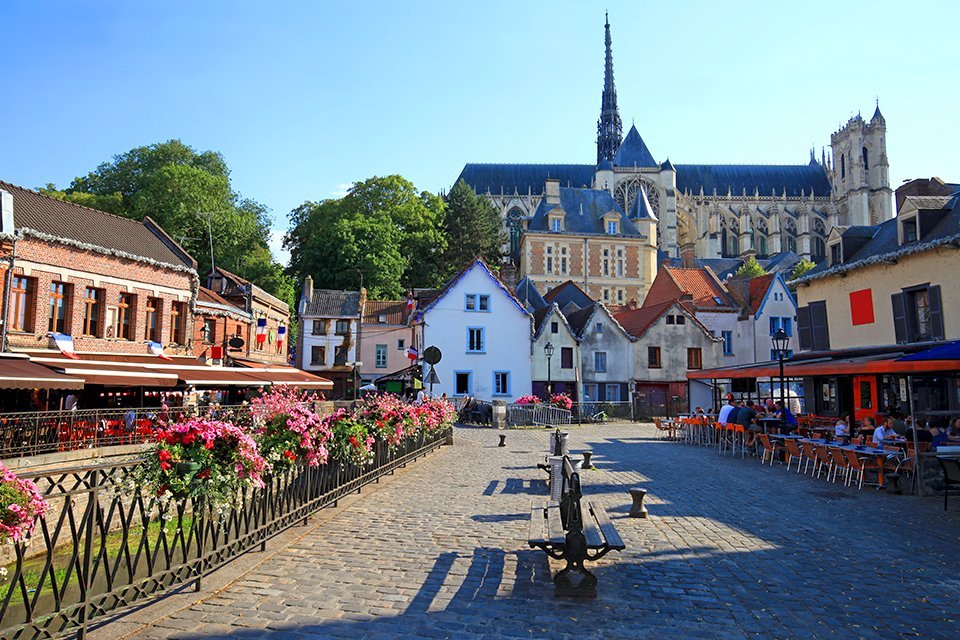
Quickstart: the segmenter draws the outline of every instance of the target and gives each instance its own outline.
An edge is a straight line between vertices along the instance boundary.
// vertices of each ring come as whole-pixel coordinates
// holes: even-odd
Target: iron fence
[[[394,449],[377,441],[373,464],[364,467],[335,461],[316,467],[299,467],[282,474],[267,477],[265,488],[243,490],[235,506],[219,510],[201,500],[162,501],[134,487],[132,473],[136,463],[81,467],[49,472],[33,478],[51,506],[45,519],[39,522],[31,546],[10,545],[6,579],[0,582],[0,638],[27,639],[58,637],[70,634],[82,639],[93,622],[106,614],[174,587],[194,582],[198,591],[202,576],[257,546],[263,551],[267,539],[297,523],[305,523],[311,514],[399,467],[452,440],[452,429],[404,441]]]
[[[605,422],[609,420],[633,420],[635,415],[631,410],[631,406],[630,402],[581,402],[574,404],[573,409],[574,419],[579,423]]]
[[[571,423],[571,411],[546,404],[509,404],[506,406],[507,412],[507,425],[512,426],[534,425],[539,426],[554,426],[567,425]]]

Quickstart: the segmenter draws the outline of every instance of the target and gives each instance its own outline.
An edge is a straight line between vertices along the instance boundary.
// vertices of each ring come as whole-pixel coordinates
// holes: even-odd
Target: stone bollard
[[[584,469],[590,470],[594,468],[591,461],[592,454],[592,450],[586,450],[582,452],[584,459],[582,467]]]
[[[506,436],[506,434],[499,434],[499,442],[498,447],[504,447],[506,446],[505,442]]]
[[[629,489],[633,502],[631,509],[628,515],[629,517],[640,518],[647,518],[649,513],[643,504],[643,500],[647,492],[645,489]]]
[[[506,402],[502,400],[494,400],[492,403],[492,427],[499,429],[507,428],[507,417]]]

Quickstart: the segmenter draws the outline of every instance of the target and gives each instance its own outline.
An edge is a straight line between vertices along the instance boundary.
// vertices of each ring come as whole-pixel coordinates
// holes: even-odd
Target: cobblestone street
[[[601,592],[595,601],[556,600],[546,554],[526,547],[530,501],[547,493],[544,473],[535,467],[548,448],[549,430],[507,431],[507,448],[497,448],[497,431],[458,428],[455,444],[419,461],[219,592],[196,594],[199,601],[158,621],[134,638],[269,638],[608,638],[959,638],[960,605],[960,510],[942,511],[942,499],[893,496],[867,488],[860,492],[759,464],[756,460],[717,456],[716,451],[655,439],[652,426],[610,425],[571,428],[571,450],[593,449],[596,470],[583,472],[584,494],[604,503],[628,548],[593,564]],[[649,519],[627,519],[630,487],[647,487]]]

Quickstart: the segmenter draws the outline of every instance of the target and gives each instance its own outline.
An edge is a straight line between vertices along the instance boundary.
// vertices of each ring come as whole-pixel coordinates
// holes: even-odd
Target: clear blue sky
[[[718,163],[804,163],[811,145],[829,145],[829,134],[859,110],[869,119],[877,95],[887,121],[891,182],[934,175],[960,181],[957,70],[960,52],[956,31],[960,10],[951,2],[565,2],[184,2],[7,0],[2,13],[0,178],[31,188],[51,181],[60,186],[134,146],[178,138],[198,149],[223,152],[238,191],[269,206],[275,219],[273,246],[277,247],[290,210],[304,201],[335,196],[354,180],[396,172],[431,192],[449,188],[465,162],[592,162],[603,70],[603,10],[610,9],[619,104],[626,130],[633,120],[658,161]]]

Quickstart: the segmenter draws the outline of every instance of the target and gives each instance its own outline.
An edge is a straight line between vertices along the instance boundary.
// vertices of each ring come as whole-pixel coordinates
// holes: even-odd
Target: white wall
[[[456,372],[469,372],[471,381],[469,395],[485,400],[502,399],[510,402],[531,392],[531,317],[493,281],[481,265],[476,264],[425,313],[421,354],[426,347],[435,346],[442,351],[442,359],[435,369],[441,383],[434,386],[434,396],[445,392],[448,397],[454,397]],[[485,353],[467,353],[467,327],[483,328],[485,335]],[[490,311],[464,311],[466,293],[490,295]],[[509,371],[510,389],[507,395],[494,395],[494,371]],[[428,368],[424,365],[424,380]]]
[[[687,348],[701,348],[702,368],[707,369],[722,366],[727,363],[722,359],[722,342],[716,341],[702,331],[690,317],[685,316],[684,324],[667,324],[666,319],[668,315],[683,315],[678,305],[673,305],[650,326],[644,334],[635,344],[635,379],[641,382],[673,382],[686,380],[688,357]],[[661,368],[648,368],[648,347],[660,347]],[[713,314],[735,316],[736,314]]]
[[[751,348],[755,349],[756,359],[748,362],[760,362],[770,360],[772,345],[770,331],[770,317],[790,318],[792,327],[789,348],[795,353],[799,353],[799,342],[796,319],[797,311],[790,292],[779,278],[774,278],[770,293],[767,299],[754,323],[753,338]]]
[[[580,351],[581,359],[581,377],[583,385],[613,383],[625,385],[633,378],[634,368],[634,343],[620,329],[608,314],[598,304],[598,309],[592,316],[581,337]],[[595,352],[606,352],[606,372],[595,371]],[[629,400],[625,386],[620,392],[622,401]],[[604,400],[605,397],[596,398],[591,394],[591,400]],[[597,324],[603,325],[602,331],[597,331]],[[597,393],[602,396],[606,395],[598,390]],[[582,392],[586,395],[586,389]]]
[[[300,331],[302,338],[303,351],[300,356],[302,360],[302,369],[308,371],[320,371],[332,368],[334,364],[336,348],[343,344],[348,336],[335,334],[337,318],[327,318],[326,334],[316,335],[312,333],[314,319],[323,319],[308,316],[301,319]],[[354,362],[358,361],[357,344],[357,335],[359,324],[356,318],[340,318],[340,320],[350,320],[350,344],[346,360],[348,362]],[[312,346],[326,346],[325,363],[321,364],[312,364]]]
[[[532,354],[532,380],[543,381],[548,380],[548,367],[547,358],[544,352],[544,347],[547,343],[551,343],[555,350],[550,367],[550,377],[551,381],[575,382],[577,378],[577,368],[580,364],[579,344],[558,310],[554,310],[544,321],[544,325],[539,336],[533,345]],[[572,367],[568,369],[561,368],[561,358],[562,348],[573,348],[573,354]],[[558,333],[551,333],[551,323],[557,323]]]

